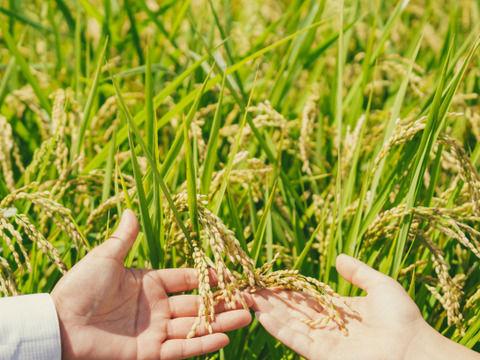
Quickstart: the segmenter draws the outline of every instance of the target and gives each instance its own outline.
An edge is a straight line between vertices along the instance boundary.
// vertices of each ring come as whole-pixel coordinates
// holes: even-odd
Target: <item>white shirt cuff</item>
[[[49,294],[36,294],[34,295],[29,295],[9,297],[0,299],[0,359],[29,360],[57,360],[61,359],[61,346],[59,325],[57,314],[53,300]]]

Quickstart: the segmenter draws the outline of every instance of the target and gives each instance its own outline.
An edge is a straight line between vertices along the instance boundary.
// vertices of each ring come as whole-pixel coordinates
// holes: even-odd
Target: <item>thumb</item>
[[[382,283],[385,284],[385,280],[391,280],[389,277],[375,270],[361,261],[352,257],[348,256],[344,254],[340,254],[336,260],[336,267],[338,272],[344,279],[368,293],[374,289],[378,285]]]
[[[123,262],[126,255],[134,243],[137,237],[139,229],[139,224],[135,214],[132,210],[126,209],[123,214],[120,223],[110,238],[103,243],[98,248],[109,253],[113,257],[117,260]]]

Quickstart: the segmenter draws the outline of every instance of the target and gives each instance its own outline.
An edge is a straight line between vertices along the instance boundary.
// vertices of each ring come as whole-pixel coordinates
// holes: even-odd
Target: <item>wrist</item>
[[[418,330],[406,352],[405,357],[406,360],[426,359],[439,360],[449,360],[457,358],[468,360],[480,359],[480,355],[473,351],[449,339],[442,335],[422,319],[423,323]]]
[[[424,350],[430,347],[430,345],[426,346],[426,342],[432,339],[431,329],[433,330],[429,324],[422,318],[420,318],[416,326],[409,331],[412,331],[412,337],[410,342],[407,348],[405,349],[404,360],[411,360],[418,359],[422,356],[427,356]]]
[[[58,300],[56,295],[55,290],[49,295],[51,296],[54,303],[56,309],[58,322],[59,326],[60,340],[62,356],[62,359],[68,359],[65,355],[65,344],[67,337],[64,321],[62,314],[62,305],[60,301]]]

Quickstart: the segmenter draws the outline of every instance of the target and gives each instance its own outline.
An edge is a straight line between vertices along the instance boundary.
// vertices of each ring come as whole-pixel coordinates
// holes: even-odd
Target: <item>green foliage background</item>
[[[141,218],[141,236],[126,260],[128,266],[161,268],[189,265],[191,258],[183,249],[184,232],[177,226],[166,232],[164,212],[169,205],[167,194],[189,193],[190,213],[180,215],[186,231],[203,235],[196,218],[196,194],[205,194],[210,211],[216,212],[259,266],[280,253],[274,269],[295,268],[328,284],[343,295],[360,293],[336,275],[334,264],[337,253],[351,254],[397,279],[404,285],[429,323],[450,338],[479,351],[480,324],[478,299],[480,294],[478,222],[480,178],[477,171],[480,152],[479,74],[478,45],[480,6],[476,1],[423,0],[392,2],[369,0],[348,1],[124,0],[4,0],[1,5],[0,90],[1,132],[0,217],[14,225],[15,212],[27,215],[34,227],[56,248],[68,269],[112,231],[124,207],[131,206]],[[3,274],[10,266],[20,293],[49,292],[62,274],[37,247],[25,231],[19,228],[33,272],[23,271],[15,261],[7,240],[13,233],[3,229]],[[255,320],[250,327],[232,333],[230,346],[209,358],[245,358],[274,359],[298,357],[269,336]],[[23,192],[50,199],[58,204],[56,217],[81,233],[80,247],[75,247],[69,231],[65,231],[37,204],[25,197],[6,203],[9,195],[30,184]],[[20,251],[18,239],[12,240],[14,251]]]

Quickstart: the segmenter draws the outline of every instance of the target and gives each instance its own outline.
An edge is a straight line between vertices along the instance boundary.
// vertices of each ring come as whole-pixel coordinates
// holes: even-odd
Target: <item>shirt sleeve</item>
[[[8,297],[0,299],[0,359],[27,360],[61,360],[61,346],[59,324],[56,309],[50,294],[36,294],[30,295]]]

